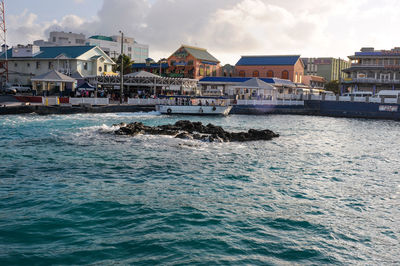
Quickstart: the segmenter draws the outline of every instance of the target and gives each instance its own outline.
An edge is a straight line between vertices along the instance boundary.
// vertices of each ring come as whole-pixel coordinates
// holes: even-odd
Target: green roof
[[[197,59],[209,61],[216,62],[220,63],[219,62],[219,60],[217,59],[209,53],[206,49],[189,46],[183,45],[182,47],[189,53]]]
[[[53,59],[61,55],[63,55],[69,58],[76,58],[96,47],[97,46],[92,46],[87,45],[83,46],[64,46],[44,47],[40,47],[40,52],[35,55],[31,57],[25,57],[27,58],[48,59]],[[22,58],[20,57],[12,57],[12,49],[9,49],[7,54],[8,58]],[[5,53],[2,53],[0,57],[1,58],[5,58]]]
[[[91,39],[95,39],[108,41],[112,41],[114,40],[110,37],[101,35],[95,35],[88,38]]]

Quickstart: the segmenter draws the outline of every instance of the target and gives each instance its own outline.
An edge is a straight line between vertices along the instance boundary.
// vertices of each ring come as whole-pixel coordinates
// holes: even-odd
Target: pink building
[[[300,59],[300,55],[282,55],[280,56],[242,56],[235,66],[235,75],[241,77],[258,77],[262,78],[266,77],[271,78],[275,77],[278,78],[291,80],[293,82],[297,83],[301,83],[304,75],[304,64]]]

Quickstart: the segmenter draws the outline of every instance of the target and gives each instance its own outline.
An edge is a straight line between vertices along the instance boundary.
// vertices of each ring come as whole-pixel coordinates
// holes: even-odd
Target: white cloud
[[[138,42],[150,44],[150,55],[156,59],[160,57],[167,57],[183,43],[207,48],[210,52],[224,63],[235,63],[242,54],[300,54],[306,56],[344,56],[352,54],[363,46],[371,46],[388,49],[399,45],[400,39],[396,26],[400,24],[400,18],[397,14],[400,7],[398,0],[383,0],[378,3],[372,0],[360,0],[356,1],[340,0],[335,1],[301,0],[295,2],[291,0],[167,0],[137,0],[133,1],[119,0],[106,0],[102,5],[96,18],[80,18],[72,14],[66,15],[61,19],[47,22],[38,22],[37,16],[26,10],[19,15],[9,16],[9,40],[21,43],[31,42],[36,39],[47,38],[46,34],[53,29],[89,34],[114,35],[121,29],[126,35],[135,37]]]

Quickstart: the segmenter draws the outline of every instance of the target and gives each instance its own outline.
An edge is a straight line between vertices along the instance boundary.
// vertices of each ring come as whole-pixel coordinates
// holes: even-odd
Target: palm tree
[[[124,75],[130,73],[131,73],[131,67],[134,62],[130,57],[124,54],[122,56],[120,55],[116,61],[114,58],[114,60],[116,63],[116,65],[114,65],[113,70],[114,72],[118,71],[119,72],[121,68],[121,59],[122,57],[123,56],[123,64],[124,68],[123,71]]]

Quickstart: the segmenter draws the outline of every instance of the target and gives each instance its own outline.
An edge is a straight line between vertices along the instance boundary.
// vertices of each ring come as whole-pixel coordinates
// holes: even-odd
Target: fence
[[[330,101],[334,101],[355,102],[364,102],[379,103],[396,104],[400,104],[400,97],[399,99],[395,98],[390,98],[370,97],[364,97],[344,96],[330,96],[326,95],[325,97],[322,95],[312,95],[307,98],[310,100],[315,100]]]
[[[131,105],[150,105],[169,104],[175,104],[175,100],[173,100],[165,98],[160,98],[154,99],[150,98],[146,99],[136,98],[128,98],[128,104]]]
[[[292,100],[237,100],[237,105],[304,105],[304,101]]]
[[[109,99],[107,98],[86,98],[82,97],[80,98],[69,98],[69,103],[73,105],[85,104],[98,105],[108,105],[109,103]]]

